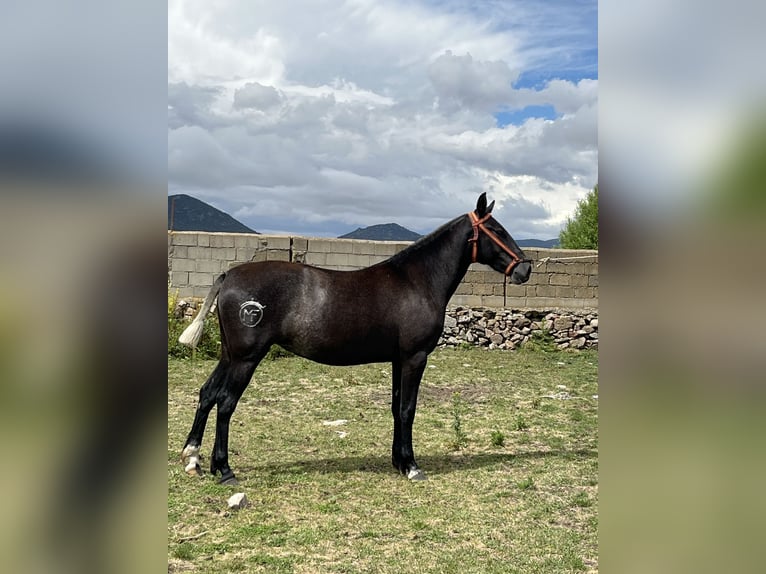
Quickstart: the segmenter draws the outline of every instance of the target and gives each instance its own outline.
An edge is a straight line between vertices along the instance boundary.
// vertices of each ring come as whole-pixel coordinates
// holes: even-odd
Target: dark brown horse
[[[428,356],[435,347],[443,329],[446,306],[472,262],[483,263],[508,276],[514,285],[527,282],[532,266],[511,236],[491,215],[494,201],[488,207],[485,193],[480,195],[474,212],[457,217],[384,262],[356,271],[333,271],[295,263],[267,262],[241,264],[218,277],[193,323],[179,340],[195,345],[203,321],[217,296],[222,348],[221,360],[200,391],[197,412],[182,455],[189,473],[200,473],[199,450],[209,412],[217,404],[216,433],[210,468],[212,473],[222,472],[221,483],[232,484],[237,482],[228,462],[229,423],[236,406],[260,361],[274,343],[312,361],[334,365],[351,365],[376,362],[392,362],[393,465],[410,479],[425,479],[415,460],[412,444],[412,429],[419,387]]]

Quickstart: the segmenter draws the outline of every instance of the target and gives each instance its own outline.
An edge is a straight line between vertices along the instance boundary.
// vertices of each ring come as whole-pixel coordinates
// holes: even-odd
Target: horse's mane
[[[396,265],[408,260],[413,256],[421,252],[428,252],[434,244],[440,243],[445,233],[452,230],[457,223],[465,216],[461,215],[449,221],[430,233],[424,236],[386,260],[380,263],[386,263]]]

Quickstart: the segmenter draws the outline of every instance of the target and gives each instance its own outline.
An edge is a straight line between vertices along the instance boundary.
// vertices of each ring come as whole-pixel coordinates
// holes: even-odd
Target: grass
[[[598,486],[597,429],[597,353],[550,350],[490,351],[476,348],[437,350],[431,357],[422,382],[414,431],[414,452],[430,480],[414,484],[396,473],[391,465],[390,364],[377,364],[346,368],[323,366],[293,356],[263,362],[239,404],[231,423],[230,462],[240,481],[239,487],[220,486],[211,476],[188,478],[178,460],[193,417],[199,390],[216,361],[168,359],[168,559],[170,572],[234,572],[339,573],[412,571],[426,573],[552,573],[597,571]],[[239,511],[228,511],[226,498],[239,491],[246,493],[251,505]],[[212,411],[203,445],[203,468],[208,465],[216,411]],[[543,398],[557,392],[557,385],[566,385],[570,400]],[[322,420],[348,419],[342,427],[323,426]],[[453,449],[459,437],[461,449]]]

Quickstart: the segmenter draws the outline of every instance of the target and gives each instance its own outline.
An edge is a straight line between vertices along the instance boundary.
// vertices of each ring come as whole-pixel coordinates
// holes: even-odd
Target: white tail
[[[194,348],[197,346],[202,336],[204,324],[204,319],[199,313],[195,318],[179,337],[178,340],[181,344]]]
[[[191,323],[178,338],[178,342],[189,347],[196,348],[202,336],[205,318],[213,305],[225,277],[225,273],[219,276],[215,281],[202,306],[198,314]]]

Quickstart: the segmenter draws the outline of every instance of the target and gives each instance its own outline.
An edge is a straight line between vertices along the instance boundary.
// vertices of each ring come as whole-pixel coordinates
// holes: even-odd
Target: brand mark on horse
[[[257,326],[263,317],[263,310],[265,306],[253,300],[245,301],[240,307],[239,312],[239,318],[242,323],[243,324],[248,327],[253,327]]]

